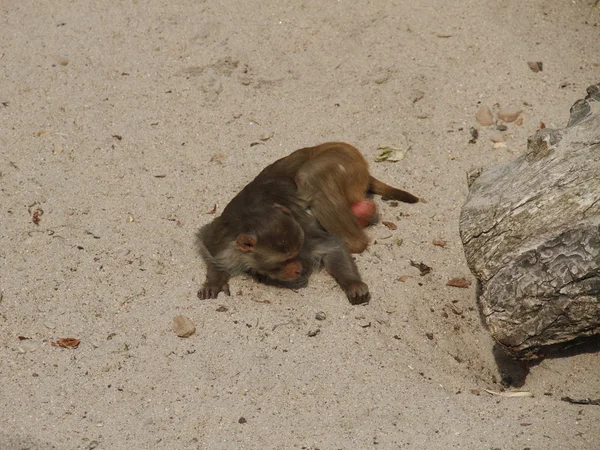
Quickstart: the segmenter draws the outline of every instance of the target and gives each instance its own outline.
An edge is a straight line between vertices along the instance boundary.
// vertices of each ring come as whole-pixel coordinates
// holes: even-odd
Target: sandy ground
[[[590,12],[592,0],[410,1],[128,1],[47,2],[6,0],[0,3],[0,449],[451,449],[600,449],[600,407],[567,404],[561,396],[600,398],[600,354],[592,348],[567,357],[548,359],[522,372],[497,366],[490,337],[479,321],[474,289],[446,287],[449,278],[469,275],[458,234],[458,217],[467,193],[465,173],[471,166],[488,166],[515,158],[542,121],[549,127],[565,126],[570,106],[600,77],[600,10]],[[202,302],[195,297],[205,270],[193,246],[194,231],[214,217],[206,213],[217,203],[219,210],[267,164],[297,148],[340,139],[361,148],[377,177],[428,199],[427,203],[394,206],[376,199],[384,219],[398,224],[396,232],[379,225],[368,231],[375,241],[356,261],[374,297],[368,306],[352,307],[327,273],[316,274],[307,288],[296,292],[260,285],[242,276],[232,281],[232,296]],[[481,128],[473,118],[480,104],[523,109],[523,125],[508,124],[506,149],[492,150],[491,129]],[[399,145],[406,137],[412,146],[405,159],[396,163],[373,163],[379,145]],[[178,338],[170,329],[173,315],[189,316],[198,329],[189,339]],[[536,395],[532,398],[507,398],[489,395],[511,377],[516,385]],[[77,349],[54,348],[49,342],[65,336],[82,340]],[[427,263],[434,271],[422,278],[409,260]],[[533,73],[526,61],[543,61],[543,72]],[[481,134],[475,145],[468,143],[473,125]],[[445,248],[432,245],[434,238],[448,241]]]

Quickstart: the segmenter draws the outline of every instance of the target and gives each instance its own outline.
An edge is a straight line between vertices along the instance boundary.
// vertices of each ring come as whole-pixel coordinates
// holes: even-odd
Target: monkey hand
[[[368,286],[362,281],[358,281],[349,284],[343,287],[348,299],[351,304],[356,305],[366,303],[370,300],[370,295]]]
[[[226,296],[230,296],[229,284],[226,282],[223,284],[211,284],[206,282],[198,292],[197,294],[198,298],[202,300],[209,299],[216,299],[220,292],[224,292]]]

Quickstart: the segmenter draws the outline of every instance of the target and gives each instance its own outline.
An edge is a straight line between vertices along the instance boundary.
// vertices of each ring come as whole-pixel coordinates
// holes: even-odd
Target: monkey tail
[[[419,200],[419,198],[410,193],[390,186],[378,180],[372,176],[370,176],[369,181],[369,186],[368,191],[370,192],[396,200],[408,203],[417,203]]]

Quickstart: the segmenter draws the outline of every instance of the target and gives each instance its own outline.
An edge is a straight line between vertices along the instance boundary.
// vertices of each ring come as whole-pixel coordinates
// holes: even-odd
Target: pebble
[[[184,337],[185,338],[190,336],[195,333],[196,329],[192,321],[188,318],[182,315],[178,315],[173,317],[173,323],[172,328],[176,335],[180,337]]]
[[[324,312],[320,311],[316,313],[315,318],[317,320],[321,321],[326,320],[326,314]]]
[[[506,148],[507,146],[508,145],[504,142],[497,142],[493,144],[493,149],[497,149]]]
[[[66,58],[59,58],[57,62],[58,62],[59,65],[63,66],[67,66],[69,63],[68,59]]]
[[[309,330],[307,334],[309,337],[313,337],[317,336],[320,332],[320,329],[316,329],[312,330]]]
[[[520,110],[513,108],[503,108],[498,111],[498,118],[503,121],[506,122],[514,122],[519,116],[522,112],[522,110]]]
[[[543,71],[543,62],[539,61],[530,61],[527,63],[530,69],[535,73]]]
[[[36,350],[37,349],[37,345],[33,342],[29,340],[24,340],[19,343],[18,351],[22,353],[31,352],[32,352]]]
[[[490,139],[491,141],[496,143],[505,141],[503,133],[499,132],[495,132],[490,135]]]
[[[489,126],[494,124],[494,121],[492,113],[488,106],[483,106],[477,111],[476,116],[476,118],[479,123],[483,126]]]
[[[46,328],[50,329],[54,329],[56,328],[56,324],[55,324],[51,321],[50,320],[46,320],[43,324]]]
[[[520,116],[515,120],[515,124],[518,126],[521,126],[523,122],[523,118],[524,117]]]

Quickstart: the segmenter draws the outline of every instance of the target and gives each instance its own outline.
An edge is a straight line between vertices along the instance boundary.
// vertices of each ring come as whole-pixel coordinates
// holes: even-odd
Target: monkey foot
[[[356,305],[366,303],[370,300],[370,294],[368,286],[363,282],[354,282],[344,288],[344,290],[350,303]]]
[[[216,299],[219,293],[222,292],[226,295],[230,297],[230,292],[228,283],[221,285],[205,285],[199,290],[197,294],[198,298],[202,300],[209,299]]]

